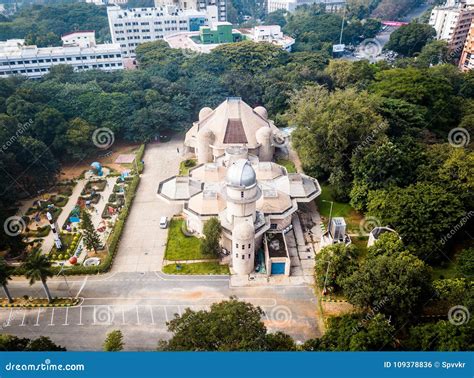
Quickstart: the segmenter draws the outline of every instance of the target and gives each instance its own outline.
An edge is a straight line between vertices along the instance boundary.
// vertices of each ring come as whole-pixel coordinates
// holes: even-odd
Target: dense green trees
[[[222,228],[218,218],[213,217],[204,223],[203,232],[204,238],[201,239],[200,243],[200,247],[201,253],[205,255],[209,255],[218,256],[220,251],[220,241]]]
[[[383,315],[374,313],[370,315],[355,314],[329,318],[327,331],[321,338],[308,340],[303,346],[303,350],[310,351],[369,351],[392,350],[395,348],[395,337],[394,339],[395,328]]]
[[[392,317],[398,321],[403,321],[419,314],[420,310],[426,303],[432,294],[430,273],[428,267],[421,260],[407,252],[391,254],[382,254],[366,260],[355,273],[344,282],[344,293],[350,302],[365,309],[372,309],[377,306],[381,313]]]
[[[16,336],[3,334],[4,335],[0,335],[0,350],[3,351],[66,351],[66,349],[56,344],[48,337],[41,336],[35,339],[21,338]]]
[[[442,319],[436,323],[432,323],[419,325],[410,328],[409,335],[406,345],[409,349],[419,351],[471,351],[474,347],[474,328],[472,320],[464,324],[456,325]]]
[[[325,88],[313,86],[305,88],[294,95],[287,116],[298,126],[293,135],[294,145],[298,152],[303,164],[305,171],[317,177],[328,177],[329,182],[334,186],[338,198],[347,200],[352,180],[352,173],[350,167],[350,161],[353,154],[363,143],[378,139],[385,129],[386,124],[382,117],[374,110],[377,99],[367,93],[359,93],[352,88],[341,91],[330,93]]]
[[[345,279],[346,279],[358,268],[357,253],[356,248],[352,245],[346,247],[344,244],[340,243],[339,244],[328,246],[322,249],[318,255],[315,265],[315,272],[318,285],[322,290],[326,284],[326,289],[330,292],[336,292],[341,290]]]
[[[101,7],[94,4],[78,3],[72,3],[70,4],[34,5],[22,7],[9,21],[0,21],[0,40],[16,38],[25,38],[26,42],[30,44],[35,44],[41,47],[46,46],[56,46],[61,44],[60,36],[64,34],[76,30],[96,30],[98,42],[103,42],[110,39],[107,18],[106,7]]]
[[[407,245],[411,246],[416,254],[425,260],[433,262],[439,261],[443,256],[444,243],[443,239],[460,218],[465,214],[460,200],[455,194],[448,192],[441,185],[429,184],[419,182],[406,188],[393,187],[387,190],[376,191],[369,193],[367,206],[369,214],[376,217],[384,224],[390,224],[395,228]]]
[[[342,15],[331,13],[326,13],[323,6],[320,4],[306,5],[298,7],[295,11],[286,16],[286,24],[283,31],[295,38],[296,42],[294,46],[295,51],[325,50],[329,51],[332,44],[339,43],[342,23]],[[343,39],[343,43],[350,44],[356,44],[367,38],[373,38],[380,29],[382,24],[377,20],[371,19],[362,21],[354,17],[345,20]]]
[[[429,25],[418,23],[417,22],[402,26],[396,30],[390,35],[390,39],[384,48],[388,50],[392,50],[402,55],[410,57],[419,52],[422,51],[423,47],[436,36],[436,32],[434,28]]]
[[[277,350],[294,350],[295,346],[291,339],[286,335],[279,333],[269,336],[261,318],[263,314],[261,309],[248,303],[232,299],[213,304],[210,311],[194,311],[188,308],[185,312],[168,323],[168,330],[174,334],[170,340],[159,342],[159,349],[166,351],[254,351]]]
[[[103,345],[103,350],[107,352],[115,352],[122,351],[124,345],[122,332],[119,330],[114,330],[108,333]]]

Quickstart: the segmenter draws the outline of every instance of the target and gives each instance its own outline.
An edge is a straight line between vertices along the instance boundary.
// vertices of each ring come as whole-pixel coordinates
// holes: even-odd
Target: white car
[[[166,229],[168,225],[168,221],[167,217],[164,216],[160,218],[160,228],[162,229]]]

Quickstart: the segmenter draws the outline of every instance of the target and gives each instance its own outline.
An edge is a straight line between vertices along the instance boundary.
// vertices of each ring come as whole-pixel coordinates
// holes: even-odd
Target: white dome
[[[268,119],[268,113],[266,109],[265,108],[261,106],[258,106],[253,109],[253,110],[263,118],[266,120]]]
[[[205,107],[200,110],[198,118],[200,122],[201,121],[205,118],[213,111],[212,109],[208,107]]]
[[[232,164],[227,170],[226,179],[227,183],[232,186],[243,187],[248,187],[252,186],[256,184],[256,174],[253,168],[248,160],[243,159],[239,159]]]
[[[233,231],[233,238],[239,240],[249,240],[254,238],[255,236],[255,231],[253,225],[252,225],[247,221],[242,221],[236,225]]]

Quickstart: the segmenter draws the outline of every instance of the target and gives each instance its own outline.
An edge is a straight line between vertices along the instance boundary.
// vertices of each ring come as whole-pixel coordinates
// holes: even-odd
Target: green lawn
[[[163,267],[163,272],[169,274],[201,275],[215,274],[222,275],[229,275],[229,269],[227,265],[220,265],[216,262],[198,262],[200,263],[182,264],[178,265],[182,268],[177,270],[177,264],[173,264],[167,265]]]
[[[443,266],[437,266],[433,267],[432,274],[433,281],[434,280],[439,279],[460,278],[461,276],[457,269],[457,265],[456,262],[450,262],[450,263]]]
[[[200,251],[200,242],[198,238],[194,237],[188,237],[184,235],[181,229],[184,222],[182,219],[172,219],[169,226],[168,237],[165,255],[165,260],[188,260],[208,258],[208,256],[203,256]]]
[[[345,218],[347,228],[349,232],[359,233],[360,227],[360,223],[363,217],[363,215],[359,213],[348,203],[338,202],[334,200],[333,192],[331,186],[326,184],[322,184],[321,187],[322,192],[317,200],[317,204],[320,214],[324,219],[323,219],[326,226],[330,215],[331,203],[326,201],[334,201],[332,213],[332,217],[341,217]]]
[[[291,160],[285,159],[280,159],[276,160],[277,165],[278,164],[285,167],[287,169],[288,173],[296,173],[297,171],[295,165]]]

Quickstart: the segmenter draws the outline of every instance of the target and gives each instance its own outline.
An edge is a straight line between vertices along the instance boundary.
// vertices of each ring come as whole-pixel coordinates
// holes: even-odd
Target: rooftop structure
[[[290,274],[290,258],[284,235],[292,229],[292,217],[298,209],[298,203],[312,201],[322,192],[317,180],[302,174],[289,174],[284,167],[272,162],[275,146],[272,145],[273,135],[278,135],[278,130],[267,117],[266,111],[263,107],[251,108],[239,98],[229,98],[214,110],[207,108],[202,109],[199,115],[199,119],[187,133],[185,143],[191,151],[197,155],[199,165],[191,169],[187,176],[173,176],[159,184],[158,194],[163,200],[182,203],[188,229],[198,235],[202,234],[204,223],[212,217],[218,217],[223,228],[222,247],[232,253],[232,267],[234,274],[247,275],[254,272],[268,274]]]
[[[289,52],[295,42],[293,38],[284,35],[281,31],[281,27],[278,25],[258,26],[250,29],[233,29],[230,23],[218,23],[211,26],[213,27],[202,27],[199,32],[192,32],[172,34],[164,38],[167,43],[173,48],[189,49],[201,53],[208,53],[213,49],[223,43],[228,43],[237,42],[245,40],[251,40],[255,42],[266,42],[274,44]]]
[[[206,13],[199,11],[190,9],[186,10],[180,10],[173,6],[167,6],[155,8],[138,8],[122,9],[117,6],[112,6],[107,8],[109,26],[113,42],[119,44],[125,57],[135,57],[135,48],[141,43],[163,39],[166,35],[175,34],[179,32],[199,31],[200,27],[208,24],[208,17]]]
[[[63,46],[38,48],[36,45],[25,45],[24,39],[15,39],[0,42],[0,77],[6,77],[12,75],[23,75],[33,78],[38,78],[48,73],[53,65],[64,64],[73,66],[74,70],[81,70],[98,69],[108,71],[123,69],[122,55],[120,46],[116,44],[96,44],[94,31],[76,31],[62,36]]]
[[[347,0],[268,0],[267,7],[268,14],[280,9],[283,9],[292,12],[299,6],[305,5],[320,4],[324,5],[327,12],[338,12],[342,10],[345,6]]]

